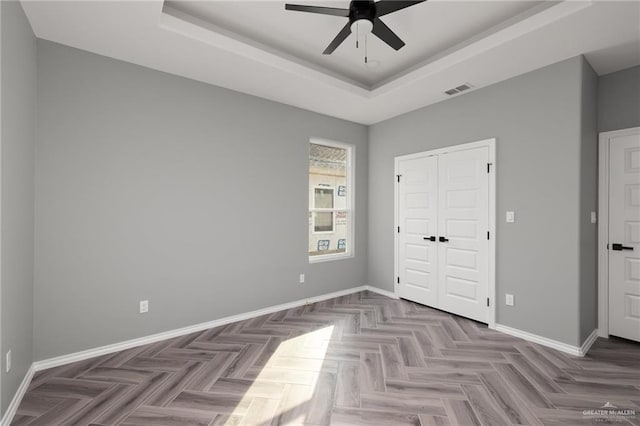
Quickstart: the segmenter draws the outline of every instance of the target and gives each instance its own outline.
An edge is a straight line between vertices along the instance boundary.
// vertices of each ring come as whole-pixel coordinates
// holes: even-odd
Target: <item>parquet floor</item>
[[[598,340],[587,357],[577,358],[488,329],[483,325],[407,301],[393,300],[367,291],[224,326],[39,372],[32,381],[12,425],[308,425],[473,425],[546,424],[555,425],[616,423],[640,425],[640,345],[616,339]],[[583,416],[584,409],[598,409],[608,402],[622,409],[636,410],[639,415],[624,417]]]

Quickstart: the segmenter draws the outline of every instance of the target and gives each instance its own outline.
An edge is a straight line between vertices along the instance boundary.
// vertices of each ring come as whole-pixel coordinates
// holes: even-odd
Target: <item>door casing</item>
[[[599,134],[598,195],[598,336],[608,338],[609,336],[609,269],[607,244],[609,243],[609,157],[610,139],[616,137],[638,134],[640,134],[640,127],[624,129],[613,131],[603,132]]]
[[[496,139],[492,138],[478,141],[396,157],[394,161],[394,268],[394,281],[393,288],[396,295],[397,278],[399,275],[399,236],[396,229],[399,225],[399,190],[397,176],[399,173],[399,162],[404,159],[416,158],[472,149],[482,147],[487,147],[489,151],[489,163],[490,167],[489,180],[489,220],[488,224],[490,236],[489,240],[488,267],[489,278],[488,281],[488,292],[490,299],[488,321],[488,327],[495,330],[496,320],[496,306],[497,302],[496,285],[496,178],[497,171],[496,156]]]

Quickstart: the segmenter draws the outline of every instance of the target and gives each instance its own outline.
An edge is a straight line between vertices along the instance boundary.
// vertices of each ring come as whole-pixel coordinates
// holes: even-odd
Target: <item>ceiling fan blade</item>
[[[376,9],[376,16],[378,17],[386,15],[393,12],[424,2],[425,0],[404,1],[388,0],[382,0],[375,3]]]
[[[378,18],[376,18],[373,23],[373,27],[372,32],[375,35],[394,49],[398,50],[404,46],[405,44],[391,29]]]
[[[323,53],[324,55],[328,55],[332,53],[351,33],[350,23],[347,23],[343,28],[328,46]]]
[[[347,9],[336,8],[328,7],[324,7],[305,5],[289,4],[285,4],[285,9],[288,10],[295,11],[312,13],[328,15],[344,17],[349,17],[349,10]]]

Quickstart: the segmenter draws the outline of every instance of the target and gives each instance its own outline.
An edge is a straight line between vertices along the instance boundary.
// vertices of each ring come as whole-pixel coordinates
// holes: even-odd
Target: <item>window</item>
[[[323,261],[352,256],[353,238],[353,210],[352,206],[353,192],[353,146],[332,142],[312,140],[310,144],[309,159],[309,241],[308,250],[310,262]]]

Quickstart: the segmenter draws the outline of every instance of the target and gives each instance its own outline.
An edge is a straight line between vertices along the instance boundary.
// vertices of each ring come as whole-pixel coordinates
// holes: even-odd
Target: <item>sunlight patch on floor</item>
[[[305,411],[296,409],[310,401],[313,396],[334,329],[333,325],[283,341],[256,377],[225,425],[237,425],[237,418],[244,417],[242,424],[253,425],[270,424],[272,419],[284,413],[288,413],[289,423],[300,423],[304,422]],[[283,385],[282,399],[270,399],[266,397],[256,397],[261,391],[265,384],[275,382]]]

